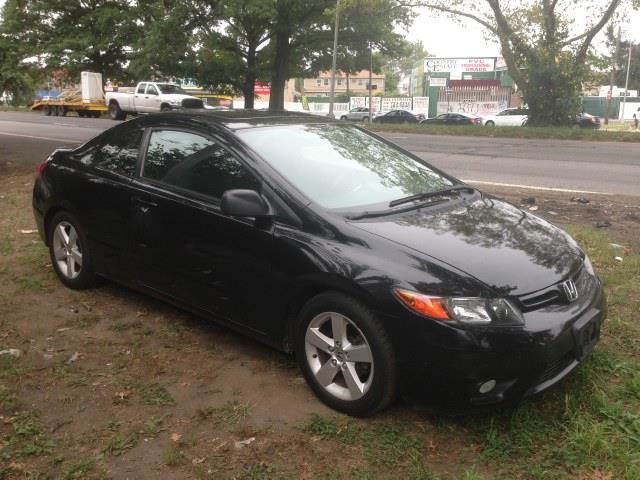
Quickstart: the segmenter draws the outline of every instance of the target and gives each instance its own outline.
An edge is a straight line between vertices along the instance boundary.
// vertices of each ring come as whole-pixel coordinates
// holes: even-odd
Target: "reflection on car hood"
[[[377,218],[371,221],[353,223],[354,226],[415,250],[444,262],[468,273],[503,295],[518,295],[535,291],[560,281],[579,268],[582,261],[579,247],[565,232],[549,223],[500,200],[483,197],[470,203],[458,203],[444,211],[426,209],[416,210],[403,214]]]

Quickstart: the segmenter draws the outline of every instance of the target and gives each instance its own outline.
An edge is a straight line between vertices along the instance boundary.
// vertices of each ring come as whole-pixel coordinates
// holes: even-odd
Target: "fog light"
[[[491,392],[495,387],[496,385],[496,381],[492,379],[481,384],[479,388],[479,393],[484,394]]]

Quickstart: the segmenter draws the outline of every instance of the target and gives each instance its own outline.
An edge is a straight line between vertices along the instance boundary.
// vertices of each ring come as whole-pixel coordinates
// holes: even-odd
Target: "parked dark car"
[[[583,113],[575,115],[575,121],[573,124],[574,127],[579,128],[584,128],[597,129],[601,128],[600,118],[596,116],[591,115],[587,113]]]
[[[421,116],[417,115],[405,110],[393,110],[377,116],[373,119],[373,123],[419,123]]]
[[[39,167],[33,193],[33,206],[39,232],[48,247],[55,272],[63,283],[74,290],[91,287],[103,276],[211,319],[295,355],[308,383],[319,398],[337,410],[356,415],[370,414],[387,406],[398,393],[421,398],[436,406],[462,408],[516,401],[551,387],[575,368],[595,346],[606,310],[601,284],[586,255],[568,234],[539,218],[467,185],[393,144],[354,125],[301,114],[233,111],[201,113],[169,113],[144,116],[116,126],[76,149],[57,149]]]
[[[482,125],[482,118],[474,115],[463,113],[444,113],[432,118],[425,119],[420,122],[422,124],[457,125]]]

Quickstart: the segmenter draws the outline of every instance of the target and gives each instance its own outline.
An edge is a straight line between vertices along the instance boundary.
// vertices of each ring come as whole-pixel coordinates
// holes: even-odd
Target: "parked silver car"
[[[369,107],[357,107],[352,109],[348,112],[340,116],[340,120],[364,121],[367,121],[369,118]],[[374,115],[375,118],[375,112]]]

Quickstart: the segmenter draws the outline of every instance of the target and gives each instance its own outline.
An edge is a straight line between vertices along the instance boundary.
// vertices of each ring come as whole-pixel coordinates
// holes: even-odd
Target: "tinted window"
[[[451,181],[394,147],[383,142],[356,128],[332,124],[324,125],[309,124],[246,129],[236,132],[242,139],[295,186],[312,200],[325,208],[353,209],[365,205],[385,203],[408,195],[432,191],[452,185]]]
[[[137,91],[138,94],[143,94],[145,93],[145,89],[147,84],[145,83],[143,83],[139,85]]]
[[[147,94],[152,95],[158,95],[158,91],[154,85],[149,85],[147,89]]]
[[[206,195],[215,198],[220,198],[224,191],[237,188],[259,190],[261,183],[252,176],[240,162],[227,151],[214,141],[197,134],[182,131],[162,130],[152,131],[145,159],[143,176],[155,180]]]
[[[129,129],[117,128],[112,131],[108,132],[95,143],[80,159],[82,163],[96,167],[105,170],[124,175],[131,176],[135,173],[143,130],[139,129]]]

